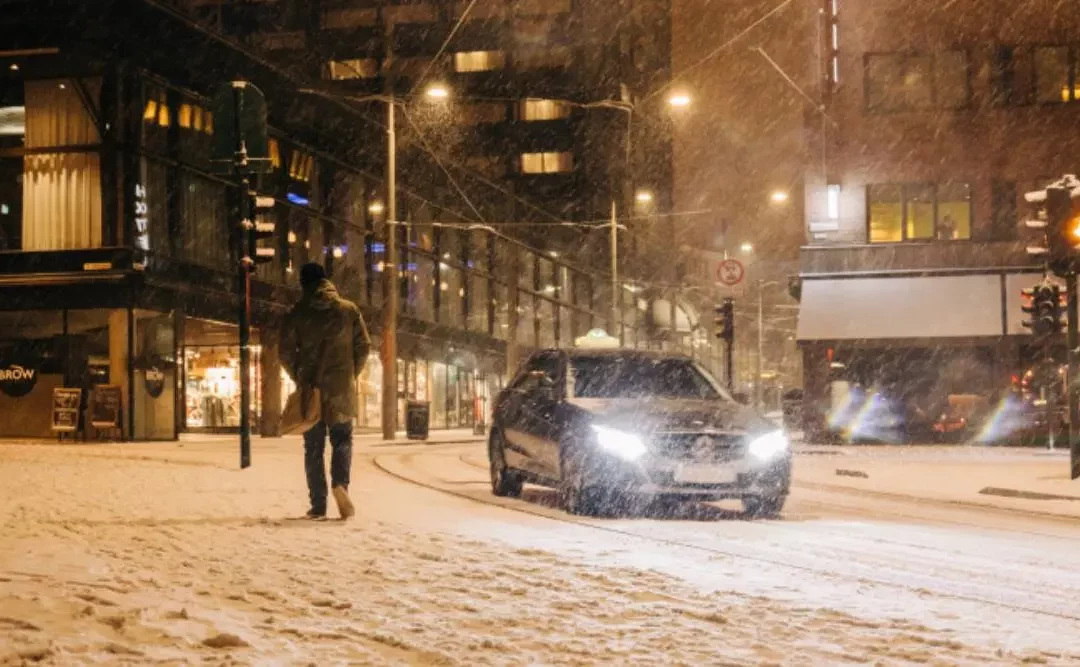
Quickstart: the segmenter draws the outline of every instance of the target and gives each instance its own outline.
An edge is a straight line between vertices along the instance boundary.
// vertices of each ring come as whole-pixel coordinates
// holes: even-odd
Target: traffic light
[[[1028,253],[1041,258],[1055,274],[1062,277],[1080,270],[1080,179],[1073,175],[1066,175],[1043,190],[1025,193],[1025,200],[1035,206],[1032,215],[1025,222],[1025,226],[1041,233],[1039,243],[1028,247]]]
[[[276,224],[264,220],[260,220],[261,214],[273,209],[276,203],[274,197],[260,196],[253,192],[250,192],[248,209],[252,219],[245,219],[241,222],[246,233],[246,251],[242,261],[245,267],[254,272],[259,264],[272,262],[276,255],[276,249],[271,245],[260,245],[260,241],[267,239],[272,239],[275,235]]]
[[[1026,302],[1021,308],[1031,318],[1022,322],[1022,326],[1030,330],[1035,337],[1037,343],[1047,345],[1053,337],[1061,333],[1064,327],[1061,289],[1056,285],[1044,282],[1031,288],[1021,290]]]
[[[715,332],[718,339],[723,340],[730,344],[734,338],[734,299],[730,297],[724,299],[721,305],[716,306]]]

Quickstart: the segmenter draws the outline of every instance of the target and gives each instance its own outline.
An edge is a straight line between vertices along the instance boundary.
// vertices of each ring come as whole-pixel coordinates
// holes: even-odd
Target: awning
[[[984,274],[963,276],[884,278],[812,279],[804,280],[797,334],[801,341],[825,340],[998,337],[1005,333],[1003,318],[1003,283],[1001,275]]]

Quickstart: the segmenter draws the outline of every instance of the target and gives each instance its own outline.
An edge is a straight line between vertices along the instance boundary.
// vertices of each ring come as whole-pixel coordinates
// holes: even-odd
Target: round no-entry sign
[[[726,286],[734,286],[738,284],[743,280],[745,273],[744,267],[738,260],[732,259],[725,259],[717,264],[716,269],[716,277],[717,281]]]

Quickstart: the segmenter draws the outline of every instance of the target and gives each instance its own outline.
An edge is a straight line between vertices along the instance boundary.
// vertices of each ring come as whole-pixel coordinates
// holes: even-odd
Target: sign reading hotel
[[[134,210],[135,214],[134,221],[135,230],[134,239],[134,246],[139,249],[149,251],[149,213],[146,187],[139,183],[135,184]]]

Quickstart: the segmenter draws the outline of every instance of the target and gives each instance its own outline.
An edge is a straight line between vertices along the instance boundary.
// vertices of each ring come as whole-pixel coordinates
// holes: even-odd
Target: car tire
[[[510,470],[506,462],[505,453],[505,445],[500,431],[492,429],[489,439],[489,451],[490,473],[492,492],[496,497],[520,497],[522,493],[523,481],[520,475]]]
[[[558,497],[560,506],[570,514],[582,516],[600,516],[607,507],[607,494],[603,488],[598,486],[589,484],[579,457],[563,452],[560,457],[560,481],[558,489]]]
[[[745,515],[751,518],[778,518],[780,515],[786,502],[787,494],[774,496],[759,496],[744,498],[743,502],[744,511]]]

